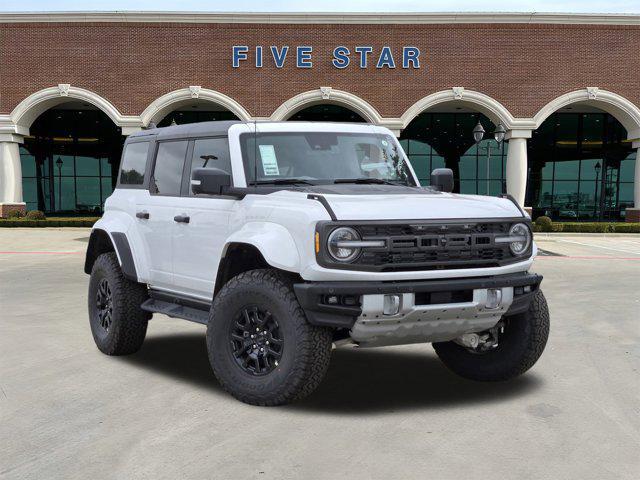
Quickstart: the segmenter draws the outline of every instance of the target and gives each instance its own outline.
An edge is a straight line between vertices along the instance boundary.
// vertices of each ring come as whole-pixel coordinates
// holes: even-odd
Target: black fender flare
[[[115,252],[118,257],[124,277],[130,280],[137,282],[138,278],[132,253],[131,248],[125,233],[121,232],[110,232],[100,229],[94,229],[91,234],[86,254],[84,270],[86,274],[90,274],[94,263],[99,255],[110,252]]]

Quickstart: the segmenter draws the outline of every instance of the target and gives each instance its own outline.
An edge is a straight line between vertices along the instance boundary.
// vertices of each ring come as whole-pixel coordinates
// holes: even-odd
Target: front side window
[[[415,186],[415,184],[402,151],[395,139],[385,134],[314,132],[285,132],[281,133],[242,134],[240,140],[248,185],[288,183],[302,183],[319,184],[360,182],[365,183],[384,183]]]
[[[216,168],[224,171],[231,175],[231,163],[228,142],[228,138],[219,138],[196,139],[194,144],[189,180],[194,170],[198,168]],[[188,194],[193,195],[190,188]]]
[[[188,141],[166,141],[158,144],[157,155],[151,185],[151,193],[162,195],[179,195],[182,181],[182,175],[188,143]]]
[[[135,143],[130,143],[126,146],[124,151],[120,176],[120,183],[123,185],[142,185],[144,180],[149,142],[139,142]]]

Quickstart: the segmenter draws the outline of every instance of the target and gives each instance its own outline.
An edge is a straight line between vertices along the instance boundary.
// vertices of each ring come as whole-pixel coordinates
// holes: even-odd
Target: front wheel
[[[544,349],[548,338],[550,325],[549,313],[546,301],[542,291],[538,290],[534,295],[528,310],[521,314],[503,318],[502,323],[492,334],[497,336],[497,345],[487,350],[481,348],[471,349],[452,341],[432,344],[439,357],[450,370],[465,378],[478,381],[499,381],[508,380],[524,373],[534,365],[541,355]]]
[[[264,269],[244,272],[230,280],[220,291],[213,302],[207,329],[207,343],[209,359],[215,375],[224,389],[243,402],[255,405],[270,406],[286,404],[307,396],[319,385],[327,370],[331,352],[331,330],[309,324],[288,282],[277,271]]]

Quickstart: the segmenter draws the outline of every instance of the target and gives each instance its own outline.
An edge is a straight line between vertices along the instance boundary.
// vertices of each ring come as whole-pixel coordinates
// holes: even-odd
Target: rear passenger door
[[[142,239],[139,229],[140,220],[136,216],[140,199],[148,196],[148,178],[150,174],[149,158],[150,154],[150,146],[154,144],[147,138],[134,138],[127,139],[123,152],[117,187],[107,201],[106,217],[113,213],[124,212],[132,218],[132,224],[125,233],[129,242],[136,265],[138,277],[143,281],[147,281],[147,256],[145,243]]]
[[[229,232],[229,219],[236,200],[230,197],[201,195],[195,196],[192,191],[190,181],[192,171],[196,168],[217,168],[232,174],[230,157],[227,137],[195,138],[190,147],[184,173],[182,195],[178,214],[189,218],[189,223],[177,224],[174,231],[173,256],[175,287],[185,294],[208,300],[212,299],[215,279],[223,247]]]
[[[141,236],[145,245],[149,270],[149,282],[152,287],[167,290],[174,290],[173,263],[173,234],[179,219],[176,212],[180,199],[182,184],[182,177],[189,140],[174,140],[158,141],[156,145],[155,156],[149,182],[149,187],[144,196],[139,197],[137,208],[137,219]]]

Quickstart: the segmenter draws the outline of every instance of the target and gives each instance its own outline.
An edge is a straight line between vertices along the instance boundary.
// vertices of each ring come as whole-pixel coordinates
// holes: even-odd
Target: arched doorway
[[[275,121],[298,120],[319,121],[364,122],[378,125],[382,124],[383,119],[374,107],[365,100],[351,93],[329,87],[320,87],[319,89],[303,92],[298,94],[282,103],[270,116],[270,120]]]
[[[354,122],[363,123],[367,121],[356,112],[343,106],[335,104],[317,104],[299,110],[288,118],[289,121],[313,121],[336,122]]]
[[[431,171],[436,168],[447,167],[454,171],[454,192],[466,194],[498,195],[506,191],[506,172],[507,142],[503,142],[499,145],[492,139],[492,135],[486,135],[484,140],[476,144],[473,137],[473,129],[479,120],[487,132],[492,132],[496,125],[485,115],[467,107],[451,104],[432,108],[417,115],[401,133],[400,141],[412,164],[422,184],[428,185]]]
[[[83,215],[101,214],[105,200],[114,189],[123,142],[122,132],[105,113],[89,103],[77,100],[72,100],[57,105],[39,114],[29,128],[29,135],[24,138],[24,144],[20,146],[20,154],[22,173],[23,197],[28,210],[41,210],[47,213]]]
[[[634,174],[636,153],[627,137],[627,130],[612,114],[584,102],[577,102],[559,109],[547,117],[528,142],[528,158],[529,162],[526,203],[533,207],[533,218],[545,215],[555,220],[572,221],[624,221],[625,208],[633,206]]]
[[[193,86],[172,91],[154,100],[140,115],[141,124],[145,126],[153,123],[159,126],[167,126],[173,123],[179,124],[218,120],[231,120],[238,119],[248,121],[251,117],[244,107],[233,99],[217,91],[203,88],[199,86]]]

